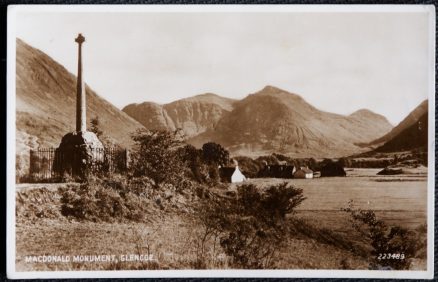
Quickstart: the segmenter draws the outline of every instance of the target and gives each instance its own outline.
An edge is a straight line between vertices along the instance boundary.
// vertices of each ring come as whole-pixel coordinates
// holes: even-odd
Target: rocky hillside
[[[200,146],[209,141],[217,142],[228,148],[233,154],[250,155],[256,155],[277,152],[295,156],[318,157],[340,156],[365,151],[358,144],[367,143],[388,132],[392,127],[385,117],[364,109],[358,111],[348,116],[334,114],[321,111],[312,106],[299,96],[272,86],[268,86],[258,92],[250,95],[239,101],[228,99],[212,94],[206,94],[176,101],[170,104],[160,105],[148,102],[140,104],[127,105],[123,110],[141,123],[147,128],[173,130],[177,128],[182,128],[193,145]]]
[[[148,129],[165,130],[174,130],[181,127],[187,137],[192,137],[214,128],[218,121],[227,113],[233,109],[234,100],[218,96],[218,95],[208,93],[180,100],[164,105],[159,105],[155,103],[149,102],[138,104],[131,104],[123,108],[123,111],[138,121]]]
[[[16,69],[16,140],[17,154],[28,154],[29,148],[46,147],[57,147],[63,135],[75,130],[76,81],[76,77],[47,55],[40,51],[30,46],[21,40],[17,38]],[[130,133],[143,126],[139,123],[96,94],[90,87],[86,86],[87,102],[87,123],[89,124],[90,119],[98,116],[103,134],[116,143],[127,145],[131,142]]]
[[[272,86],[267,86],[259,92],[252,94],[235,104],[234,109],[220,120],[214,129],[192,139],[195,145],[211,140],[221,143],[228,148],[235,154],[252,155],[256,154],[278,152],[294,156],[309,157],[321,157],[342,156],[362,149],[355,144],[369,140],[386,133],[392,128],[391,124],[382,116],[367,110],[361,110],[349,116],[334,114],[321,111],[306,102],[302,97]]]
[[[395,127],[389,132],[381,137],[370,142],[369,145],[375,146],[379,146],[397,137],[403,131],[417,124],[420,119],[426,114],[427,116],[428,108],[428,100],[425,100],[419,105],[404,119]],[[427,130],[427,125],[426,128]]]
[[[375,150],[377,152],[394,152],[414,150],[414,149],[427,150],[428,138],[428,113],[426,110],[413,124],[406,128],[403,128],[399,133],[389,140]]]

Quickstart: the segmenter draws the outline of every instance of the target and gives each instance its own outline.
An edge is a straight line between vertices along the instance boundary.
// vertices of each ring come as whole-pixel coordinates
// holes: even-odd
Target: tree
[[[132,137],[135,143],[135,146],[132,155],[132,169],[135,176],[147,176],[153,180],[156,188],[158,188],[161,183],[168,183],[176,185],[182,180],[185,166],[182,158],[178,151],[183,145],[182,139],[179,130],[173,132],[165,131],[150,131],[142,129],[138,129]]]
[[[218,239],[222,249],[230,258],[230,267],[251,269],[266,268],[273,268],[278,261],[278,251],[283,247],[288,238],[289,232],[286,215],[293,213],[295,209],[305,198],[302,194],[302,189],[291,187],[286,182],[259,190],[254,184],[245,184],[237,187],[237,194],[234,198],[222,197],[213,197],[202,201],[196,213],[199,217],[203,229],[201,243],[201,254],[204,250],[204,242],[209,238],[215,241]]]
[[[91,119],[90,124],[91,124],[90,129],[91,132],[95,133],[97,137],[100,137],[103,133],[103,132],[100,128],[100,121],[98,117],[99,116],[95,116],[95,117]]]
[[[188,176],[193,179],[200,183],[206,182],[208,178],[208,168],[203,160],[202,150],[198,149],[193,146],[188,144],[178,149],[178,153],[183,161],[186,165],[188,169]]]
[[[225,166],[229,163],[229,152],[219,144],[212,142],[207,142],[209,143],[205,143],[202,147],[203,157],[206,163],[211,164]]]
[[[352,167],[352,160],[349,158],[345,158],[343,157],[338,160],[339,164],[343,167]]]
[[[352,201],[350,201],[347,208],[342,208],[341,210],[349,213],[352,220],[352,224],[354,228],[366,241],[371,246],[370,257],[370,269],[385,269],[406,270],[410,268],[412,262],[412,258],[415,257],[415,252],[418,248],[418,241],[413,230],[397,226],[389,226],[382,220],[378,219],[374,211],[355,208]]]

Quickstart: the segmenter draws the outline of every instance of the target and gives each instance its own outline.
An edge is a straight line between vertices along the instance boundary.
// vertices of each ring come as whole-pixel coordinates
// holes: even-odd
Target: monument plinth
[[[68,133],[63,137],[57,151],[58,159],[57,163],[60,171],[63,173],[70,170],[83,171],[90,165],[96,162],[103,161],[104,155],[102,143],[93,132],[87,131],[86,120],[86,97],[85,84],[83,80],[82,55],[82,45],[85,41],[85,37],[80,34],[75,40],[78,44],[78,62],[76,106],[76,131]]]

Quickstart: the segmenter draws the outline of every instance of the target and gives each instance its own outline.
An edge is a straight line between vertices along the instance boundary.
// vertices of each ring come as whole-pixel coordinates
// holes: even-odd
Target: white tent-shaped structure
[[[238,165],[236,165],[235,170],[231,177],[231,183],[237,183],[242,182],[246,180],[246,178],[242,173],[239,168]]]

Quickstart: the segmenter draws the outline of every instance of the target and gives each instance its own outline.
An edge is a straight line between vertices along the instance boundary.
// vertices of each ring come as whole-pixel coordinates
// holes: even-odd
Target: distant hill
[[[250,155],[276,152],[301,157],[319,157],[342,156],[362,149],[355,144],[368,140],[372,140],[377,136],[389,131],[392,127],[385,117],[366,110],[361,110],[349,116],[345,116],[321,111],[309,104],[300,96],[272,86],[268,86],[258,92],[250,95],[235,104],[234,109],[220,120],[214,129],[193,138],[191,142],[198,146],[202,143],[210,140],[221,143],[228,148],[235,154]]]
[[[248,155],[256,155],[277,152],[295,156],[317,157],[340,156],[365,150],[356,144],[363,142],[369,142],[390,131],[392,127],[385,117],[364,109],[358,111],[348,116],[329,113],[318,110],[299,96],[272,86],[267,86],[262,90],[239,101],[221,97],[214,94],[204,94],[176,101],[170,104],[160,105],[150,102],[128,105],[123,110],[141,123],[147,128],[173,130],[177,128],[182,128],[188,138],[188,142],[196,146],[200,146],[209,141],[217,142],[228,148],[233,154]]]
[[[61,65],[44,53],[30,46],[21,40],[17,38],[16,61],[16,140],[17,154],[28,154],[29,149],[34,149],[38,147],[57,147],[63,135],[75,130],[76,82],[76,77],[70,73]],[[138,128],[142,128],[142,125],[96,94],[90,87],[86,86],[87,112],[87,124],[90,125],[90,119],[97,116],[100,122],[103,133],[114,142],[128,146],[131,142],[130,134]]]
[[[423,165],[427,165],[428,137],[428,101],[425,100],[402,120],[401,122],[388,133],[377,139],[369,143],[374,145],[368,151],[350,156],[352,158],[364,158],[379,159],[381,160],[399,158],[397,159],[409,160],[422,163]]]
[[[386,142],[390,141],[402,132],[418,122],[425,113],[427,116],[428,108],[428,100],[424,100],[421,104],[416,107],[413,111],[388,133],[374,140],[367,145],[372,146],[378,146],[382,145]]]
[[[428,113],[427,111],[421,115],[413,124],[406,128],[402,129],[399,133],[379,147],[374,150],[377,152],[394,152],[411,150],[418,149],[423,149],[427,150],[428,140]]]
[[[187,137],[192,137],[202,133],[213,128],[224,115],[232,110],[235,100],[227,98],[221,97],[215,94],[207,93],[188,98],[182,99],[168,104],[162,105],[150,102],[146,102],[139,104],[131,104],[123,108],[123,111],[138,121],[148,129],[167,130],[174,130],[181,127]]]

